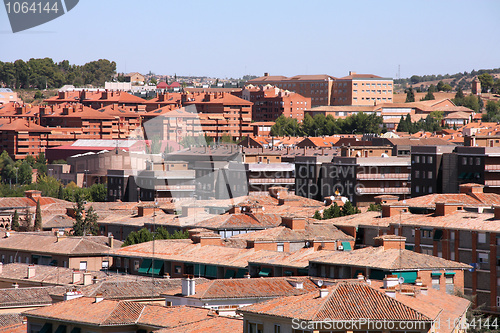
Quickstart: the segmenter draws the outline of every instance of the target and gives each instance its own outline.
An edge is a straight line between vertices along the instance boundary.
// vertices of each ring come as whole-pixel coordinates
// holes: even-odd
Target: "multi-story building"
[[[455,193],[458,191],[457,178],[457,166],[456,155],[452,154],[456,147],[453,145],[434,145],[432,146],[411,146],[411,170],[412,174],[411,193],[413,197],[434,193]]]
[[[292,77],[278,76],[270,76],[266,72],[263,77],[256,78],[248,81],[247,83],[255,86],[259,85],[263,86],[268,84],[283,89],[295,92],[307,98],[311,98],[311,106],[328,105],[332,105],[332,93],[333,83],[335,79],[334,77],[327,75],[297,75]]]
[[[321,196],[326,197],[338,194],[347,198],[358,206],[365,206],[375,202],[375,196],[390,194],[399,196],[402,199],[410,195],[411,166],[409,157],[388,157],[334,157],[332,161],[328,163],[323,163],[321,167],[321,177],[320,182]]]
[[[343,77],[336,79],[333,85],[333,96],[332,105],[372,105],[384,103],[392,103],[393,99],[393,80],[389,78],[384,78],[371,74],[358,74],[355,72],[349,72],[348,76]]]
[[[311,107],[311,98],[307,98],[297,93],[275,87],[273,86],[267,85],[263,87],[246,86],[242,91],[233,92],[233,95],[237,96],[253,103],[252,112],[252,120],[259,122],[267,122],[274,121],[282,115],[288,118],[292,118],[297,119],[300,123],[303,119],[305,110]]]

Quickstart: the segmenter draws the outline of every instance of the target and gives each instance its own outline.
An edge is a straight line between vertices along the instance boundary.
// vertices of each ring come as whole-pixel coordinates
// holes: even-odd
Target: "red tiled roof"
[[[317,290],[304,295],[284,297],[244,307],[240,310],[243,314],[248,313],[261,314],[280,317],[312,321],[331,320],[346,320],[361,319],[403,321],[431,321],[432,319],[417,311],[407,306],[395,299],[365,284],[356,282],[339,282],[332,287],[329,287],[329,294],[323,298],[319,297]]]
[[[154,332],[159,333],[211,333],[234,332],[243,332],[243,320],[236,318],[232,318],[216,316],[212,316],[200,321],[187,324],[173,328],[169,329],[161,329]]]

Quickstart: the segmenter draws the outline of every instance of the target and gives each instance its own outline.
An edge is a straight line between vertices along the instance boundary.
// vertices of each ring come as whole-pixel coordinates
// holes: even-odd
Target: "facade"
[[[246,86],[242,91],[234,92],[234,95],[254,103],[252,109],[252,120],[256,122],[272,122],[282,115],[287,118],[293,118],[300,122],[303,120],[305,110],[311,107],[311,99],[294,92],[292,92],[268,85],[261,87]]]
[[[332,105],[332,90],[335,79],[334,77],[327,75],[297,75],[292,77],[278,76],[271,76],[266,72],[263,77],[252,79],[246,83],[255,86],[261,85],[259,86],[271,85],[286,90],[293,91],[307,98],[311,98],[311,106],[328,105]]]
[[[336,79],[333,85],[332,95],[333,95],[332,105],[374,105],[384,103],[392,103],[393,99],[393,80],[389,78],[384,78],[370,74],[358,74],[355,72],[350,72],[348,76]]]

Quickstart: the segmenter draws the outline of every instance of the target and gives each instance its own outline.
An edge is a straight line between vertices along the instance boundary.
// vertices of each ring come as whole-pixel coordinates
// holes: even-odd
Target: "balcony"
[[[357,174],[356,178],[359,180],[411,180],[411,174],[409,173],[387,173],[383,174],[373,173],[369,173],[365,174]]]
[[[249,183],[252,184],[294,184],[295,182],[295,178],[263,178],[265,179],[260,178],[258,179],[249,179]]]
[[[500,187],[500,180],[485,180],[485,186],[490,187]]]
[[[386,188],[378,187],[357,187],[356,191],[358,195],[369,194],[377,194],[375,195],[384,194],[403,194],[407,195],[411,193],[411,189],[406,187],[384,187]]]
[[[500,172],[500,165],[485,165],[485,171],[492,172]]]
[[[158,185],[153,188],[157,191],[168,191],[172,192],[179,191],[194,191],[195,189],[195,185]]]

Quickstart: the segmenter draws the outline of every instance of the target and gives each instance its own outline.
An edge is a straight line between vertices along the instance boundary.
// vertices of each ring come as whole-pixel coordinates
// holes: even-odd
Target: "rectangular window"
[[[87,270],[87,261],[80,261],[79,267],[80,271],[84,271]]]
[[[430,163],[428,164],[433,163],[433,156],[428,156],[427,159],[427,163]]]
[[[478,253],[478,261],[480,264],[487,265],[488,263],[488,254],[486,253]],[[482,265],[481,268],[483,268]],[[484,268],[486,268],[485,266]]]
[[[420,156],[415,156],[415,163],[420,163]]]
[[[418,193],[420,193],[420,187],[417,185],[415,188],[415,192]]]
[[[281,333],[281,329],[280,325],[276,325],[275,323],[274,328],[274,333]]]
[[[428,178],[431,179],[432,179],[433,175],[433,173],[434,172],[430,171],[428,173]]]
[[[416,170],[415,173],[415,178],[420,178],[420,174],[419,170]]]
[[[476,165],[480,165],[481,164],[481,160],[478,156],[476,159]]]
[[[134,260],[134,270],[137,271],[139,270],[140,264],[139,266],[139,262],[138,260]]]
[[[480,243],[484,243],[482,244],[486,243],[486,233],[478,233],[478,242]]]
[[[280,252],[284,252],[284,244],[282,243],[278,243],[277,246],[277,251]]]

